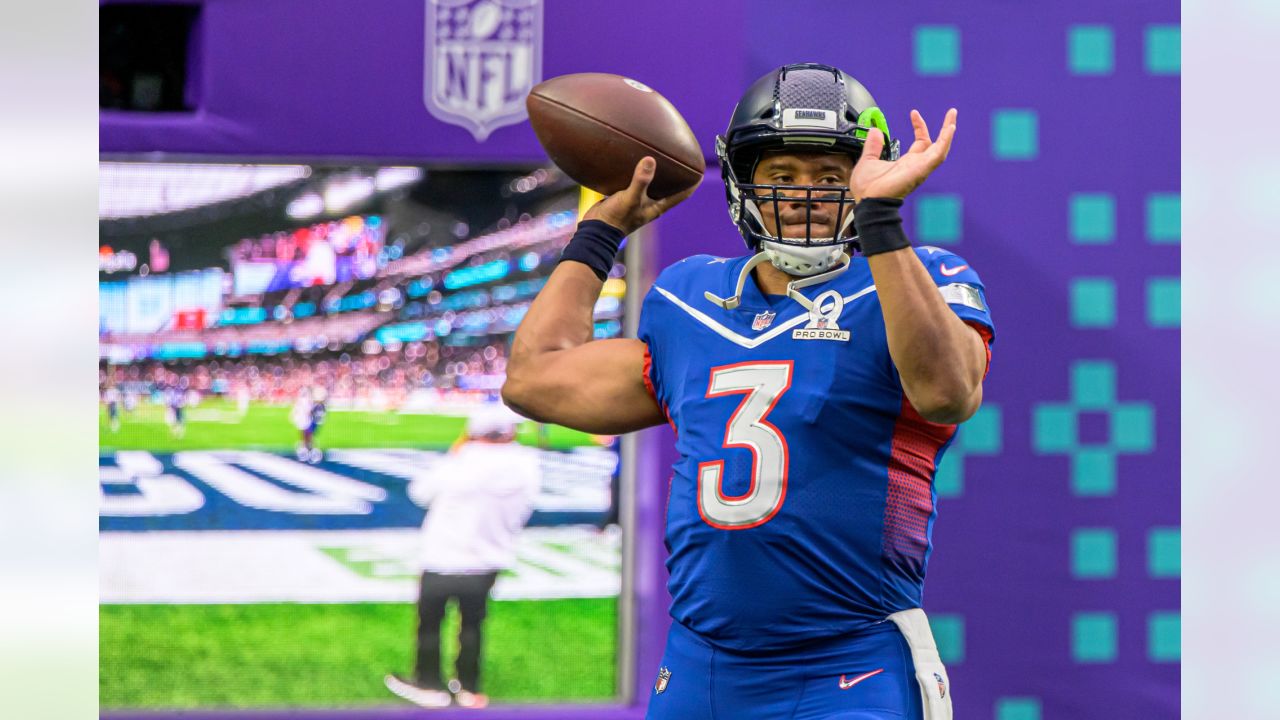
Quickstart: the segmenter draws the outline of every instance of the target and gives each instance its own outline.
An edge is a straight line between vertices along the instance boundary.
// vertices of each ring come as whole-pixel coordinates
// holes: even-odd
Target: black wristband
[[[612,266],[619,247],[625,236],[624,232],[600,220],[586,220],[579,223],[574,234],[562,252],[560,262],[571,260],[586,264],[602,281],[606,278]]]
[[[854,220],[860,252],[866,256],[903,249],[911,245],[903,229],[899,210],[903,204],[903,200],[898,198],[864,198],[855,205]]]

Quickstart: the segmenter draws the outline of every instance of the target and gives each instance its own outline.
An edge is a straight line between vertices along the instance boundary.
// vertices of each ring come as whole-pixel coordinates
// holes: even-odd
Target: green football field
[[[141,450],[162,453],[190,450],[239,450],[248,449],[290,451],[299,443],[299,433],[289,418],[290,407],[252,403],[242,417],[234,402],[213,398],[186,410],[186,426],[182,437],[176,437],[166,423],[164,407],[141,401],[132,413],[123,413],[119,430],[110,429],[104,407],[99,412],[99,438],[100,454],[121,450]],[[461,436],[465,421],[462,417],[373,411],[331,410],[316,436],[316,445],[323,449],[369,448],[397,448],[446,449]],[[595,444],[590,435],[558,426],[541,426],[527,421],[520,426],[517,438],[520,442],[560,449]]]
[[[402,703],[382,685],[385,673],[409,674],[413,666],[416,614],[412,604],[363,603],[326,605],[294,604],[207,605],[109,605],[100,607],[99,701],[101,708],[342,707]],[[529,601],[490,601],[482,659],[482,688],[497,702],[608,701],[615,695],[616,601],[612,598]],[[445,623],[445,637],[456,638],[457,618],[451,607]],[[457,651],[456,641],[445,646],[444,667],[449,667]]]
[[[384,688],[383,676],[390,672],[409,674],[413,666],[416,608],[406,603],[311,604],[265,603],[228,605],[105,605],[100,607],[99,701],[102,708],[335,707],[403,703]],[[606,701],[615,696],[617,598],[492,601],[485,629],[483,688],[498,702]],[[233,402],[211,399],[187,410],[185,434],[176,438],[166,423],[164,407],[141,401],[113,432],[102,408],[99,419],[100,454],[130,449],[164,453],[188,450],[257,450],[291,452],[299,440],[287,407],[253,403],[242,416]],[[375,448],[447,449],[462,435],[463,418],[388,412],[332,410],[315,438],[320,449]],[[590,435],[556,426],[540,426],[531,422],[520,425],[518,441],[560,450],[597,443]],[[456,636],[457,618],[451,611],[445,626],[446,637]],[[456,653],[456,641],[445,648],[446,667]]]

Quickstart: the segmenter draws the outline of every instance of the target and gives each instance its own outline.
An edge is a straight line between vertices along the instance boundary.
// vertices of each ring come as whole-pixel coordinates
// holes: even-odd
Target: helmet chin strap
[[[812,311],[814,307],[813,303],[799,292],[801,288],[821,283],[834,278],[847,270],[851,264],[851,259],[847,252],[841,251],[838,261],[838,265],[829,271],[791,281],[787,286],[786,295],[803,306],[808,311]],[[751,272],[759,265],[770,261],[769,253],[762,251],[752,257],[743,267],[738,276],[734,294],[729,298],[722,298],[708,291],[704,292],[705,299],[727,310],[732,310],[739,307],[743,289]]]
[[[811,313],[814,309],[814,303],[797,291],[801,288],[821,283],[831,279],[845,272],[851,266],[851,259],[847,252],[842,251],[838,260],[839,265],[828,271],[815,275],[798,279],[787,284],[786,295],[803,306]]]
[[[761,251],[755,255],[744,265],[738,277],[734,294],[729,299],[721,298],[708,291],[704,292],[704,296],[710,301],[727,310],[732,310],[738,307],[740,303],[743,289],[749,275],[756,266],[770,261],[768,253]]]

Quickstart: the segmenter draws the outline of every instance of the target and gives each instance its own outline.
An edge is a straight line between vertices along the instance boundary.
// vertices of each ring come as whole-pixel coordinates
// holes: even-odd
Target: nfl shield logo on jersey
[[[755,315],[752,325],[752,330],[759,331],[764,329],[770,326],[776,315],[776,313],[771,311],[765,311]]]
[[[467,128],[480,143],[494,130],[527,118],[524,100],[531,88],[541,80],[542,48],[542,0],[426,0],[426,31],[424,101],[429,112],[442,121]]]
[[[670,670],[665,667],[661,667],[655,684],[655,693],[660,694],[666,690],[671,674]]]
[[[945,681],[941,675],[937,673],[933,673],[934,677],[936,681],[940,699],[944,699],[946,695],[946,685]]]

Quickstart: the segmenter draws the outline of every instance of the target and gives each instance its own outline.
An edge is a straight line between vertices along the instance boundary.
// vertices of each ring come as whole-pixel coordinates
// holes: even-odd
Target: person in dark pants
[[[479,692],[483,622],[487,613],[487,600],[500,571],[515,564],[518,535],[532,513],[533,502],[540,488],[540,461],[536,450],[514,444],[517,417],[502,405],[477,409],[468,420],[465,440],[426,473],[414,479],[409,488],[410,498],[429,509],[423,524],[421,566],[423,570],[419,592],[416,667],[412,680],[389,674],[384,680],[390,691],[422,707],[445,707],[452,703],[465,707],[485,707],[489,699]],[[456,678],[444,683],[440,656],[441,626],[449,600],[457,601],[461,624]]]
[[[456,600],[461,622],[459,638],[460,650],[456,663],[457,679],[450,682],[450,690],[460,694],[463,688],[473,689],[479,688],[481,628],[486,616],[488,596],[497,579],[497,571],[467,575],[424,572],[421,579],[418,612],[419,625],[417,634],[418,646],[416,668],[419,681],[425,684],[441,677],[441,626],[449,599]]]

